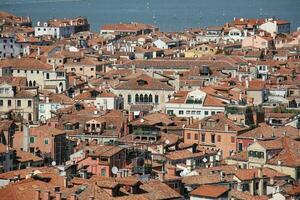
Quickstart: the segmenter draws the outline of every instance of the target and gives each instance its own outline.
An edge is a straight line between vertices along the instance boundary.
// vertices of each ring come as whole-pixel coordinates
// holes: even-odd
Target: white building
[[[280,33],[290,33],[290,23],[288,21],[282,20],[277,20],[270,18],[272,19],[266,19],[266,22],[260,25],[259,28],[273,35],[273,34]]]
[[[242,42],[244,38],[247,34],[247,31],[239,28],[231,27],[226,35],[224,35],[223,40],[227,42],[231,42],[233,43],[238,42]]]
[[[44,101],[40,101],[38,106],[38,119],[43,122],[44,122],[52,117],[53,117],[52,112],[56,112],[58,109],[63,108],[74,105],[74,101],[70,98],[64,94],[57,94],[53,93],[48,96],[46,96],[44,97]]]
[[[212,96],[207,94],[204,92],[200,90],[195,90],[190,92],[182,91],[177,93],[175,98],[166,103],[166,113],[171,115],[175,115],[181,117],[191,117],[200,119],[225,111],[225,105],[229,102],[225,102],[225,101]]]
[[[152,105],[156,109],[163,110],[165,107],[165,102],[167,102],[174,92],[175,88],[169,84],[158,79],[149,76],[145,74],[138,75],[134,74],[131,77],[127,77],[122,79],[120,84],[113,88],[113,91],[115,94],[124,98],[124,109],[129,110],[131,105]]]
[[[47,22],[41,23],[43,22],[38,21],[36,27],[34,27],[36,37],[47,35],[51,35],[53,37],[57,38],[61,38],[70,37],[72,34],[83,31],[89,31],[89,25],[87,19],[86,19],[82,17],[77,17],[79,18],[69,19],[52,19]]]
[[[20,59],[16,58],[14,59],[10,59],[0,60],[0,76],[26,77],[27,81],[27,86],[32,87],[38,86],[42,90],[48,90],[52,92],[60,93],[66,89],[66,75],[63,69],[58,68],[54,65],[52,66],[41,61],[37,59],[25,58]]]
[[[8,36],[9,35],[0,35],[0,58],[11,58],[25,55],[26,54],[27,45],[23,44],[19,44],[16,40],[16,37],[12,35]]]

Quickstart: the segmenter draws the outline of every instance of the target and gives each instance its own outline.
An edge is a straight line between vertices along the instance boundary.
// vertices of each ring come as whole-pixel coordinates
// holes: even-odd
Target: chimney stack
[[[35,200],[40,200],[41,199],[40,196],[40,192],[41,194],[40,189],[36,189],[35,192]]]
[[[28,152],[29,152],[29,135],[30,137],[29,129],[29,125],[25,123],[23,125],[23,151]]]
[[[49,190],[45,190],[44,193],[44,195],[43,198],[44,196],[43,200],[50,200],[50,191]]]
[[[228,132],[229,128],[229,125],[227,124],[223,125],[225,126],[225,132]]]
[[[62,193],[60,192],[56,192],[55,196],[55,200],[62,200]]]
[[[77,195],[76,194],[72,194],[70,200],[77,200]]]

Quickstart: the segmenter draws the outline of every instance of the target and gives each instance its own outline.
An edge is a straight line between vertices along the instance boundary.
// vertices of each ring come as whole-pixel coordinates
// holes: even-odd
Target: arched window
[[[152,103],[153,101],[152,94],[150,94],[149,97],[149,102]]]
[[[32,81],[29,81],[29,87],[32,87]]]
[[[143,96],[144,95],[140,94],[140,102],[143,103],[144,101]]]
[[[139,101],[139,95],[137,93],[135,96],[135,103],[138,103]]]
[[[33,86],[36,86],[36,81],[33,81]]]
[[[146,93],[144,97],[144,102],[148,102],[148,95]]]

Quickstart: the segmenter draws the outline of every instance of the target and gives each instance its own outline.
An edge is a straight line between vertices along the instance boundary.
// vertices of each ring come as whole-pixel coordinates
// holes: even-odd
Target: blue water
[[[192,27],[203,27],[221,24],[231,20],[235,17],[246,17],[250,18],[261,17],[269,17],[276,16],[283,19],[289,20],[292,24],[292,30],[300,26],[300,0],[0,0],[0,10],[12,12],[17,15],[27,16],[28,15],[32,17],[34,22],[39,20],[43,21],[53,17],[63,18],[64,17],[83,16],[87,17],[91,25],[92,30],[98,31],[100,26],[104,24],[110,23],[129,22],[133,21],[156,24],[164,31],[176,31]]]

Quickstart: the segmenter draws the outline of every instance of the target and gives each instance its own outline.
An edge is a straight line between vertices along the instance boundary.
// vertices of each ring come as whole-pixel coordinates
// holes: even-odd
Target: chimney
[[[201,130],[202,128],[202,124],[200,122],[198,125],[198,129]]]
[[[136,66],[134,65],[132,65],[132,74],[135,74],[136,72]]]
[[[65,188],[69,187],[68,186],[68,178],[66,177],[64,177],[64,179],[63,183]]]
[[[258,191],[258,195],[264,195],[263,176],[262,168],[261,166],[258,170],[259,185]]]
[[[228,132],[229,128],[229,125],[227,124],[223,125],[225,126],[225,132]]]
[[[94,196],[90,196],[89,195],[88,200],[94,200]]]
[[[35,200],[40,200],[41,198],[40,197],[40,193],[41,195],[40,189],[36,189],[35,192]]]
[[[23,151],[28,152],[29,152],[29,139],[30,135],[29,130],[29,125],[24,123],[23,126]]]
[[[40,57],[40,47],[38,47],[37,50],[37,56]]]
[[[50,200],[50,191],[49,190],[45,190],[44,193],[43,200]]]
[[[60,192],[56,192],[55,196],[55,200],[62,200],[62,193]]]
[[[76,194],[72,194],[70,200],[77,200],[77,195]]]

